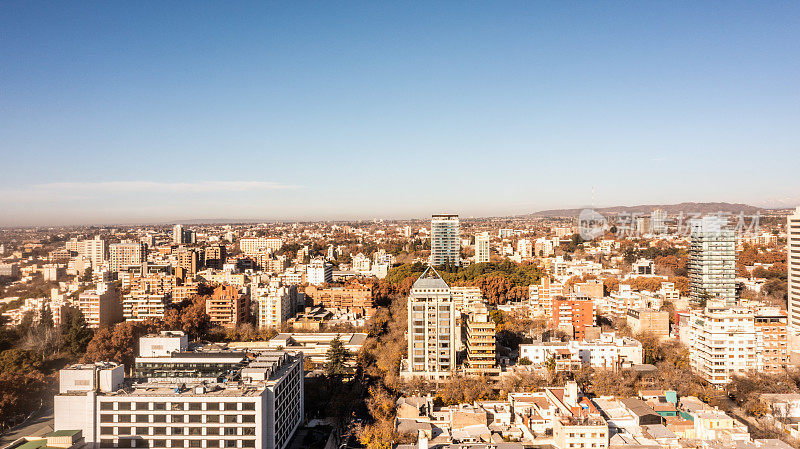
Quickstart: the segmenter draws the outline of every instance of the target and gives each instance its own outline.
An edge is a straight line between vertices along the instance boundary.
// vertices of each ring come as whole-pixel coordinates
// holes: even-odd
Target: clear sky
[[[590,205],[606,206],[697,201],[728,201],[770,206],[794,206],[800,203],[800,2],[671,1],[649,2],[552,1],[494,2],[261,2],[68,2],[0,1],[0,225],[157,222],[196,218],[330,218],[421,217],[442,211],[469,216],[521,214],[543,209]]]

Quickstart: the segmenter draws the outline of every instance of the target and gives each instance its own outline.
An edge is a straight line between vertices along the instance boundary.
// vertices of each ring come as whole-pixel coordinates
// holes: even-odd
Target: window
[[[202,405],[201,403],[191,402],[192,403],[188,403],[188,410],[193,411],[198,411],[202,409]]]
[[[255,427],[243,427],[242,430],[242,435],[253,436],[255,435]]]
[[[144,423],[149,422],[149,416],[147,415],[134,415],[134,418],[135,422],[140,423]]]
[[[219,446],[219,440],[206,440],[206,447],[209,448],[218,448]]]
[[[220,418],[219,415],[206,415],[206,422],[209,423],[218,423],[220,422]]]
[[[234,403],[228,402],[229,403],[224,403],[224,409],[227,411],[235,411],[238,409],[237,404],[238,403]]]
[[[242,423],[254,423],[255,421],[255,415],[242,415]]]
[[[183,435],[184,433],[184,428],[182,427],[172,427],[171,430],[171,435]]]
[[[113,403],[111,402],[101,402],[100,405],[100,410],[113,410]]]
[[[183,448],[185,445],[185,441],[183,440],[171,440],[171,447],[174,448]]]
[[[136,434],[140,436],[145,436],[149,435],[149,428],[147,427],[136,427]]]
[[[237,429],[234,427],[228,427],[224,428],[224,435],[228,436],[232,436],[237,435]]]
[[[164,440],[152,440],[152,447],[161,448],[166,447],[166,441]]]
[[[118,402],[117,405],[117,409],[120,410],[131,410],[131,403],[127,402]]]
[[[191,426],[187,429],[189,430],[189,435],[196,436],[202,435],[202,427]]]
[[[189,415],[189,419],[188,422],[191,423],[201,423],[202,421],[202,415]]]
[[[166,415],[153,415],[153,421],[151,422],[161,423],[165,423],[166,421]]]
[[[153,410],[159,410],[161,411],[166,410],[166,403],[160,402],[156,403],[153,403]]]
[[[109,423],[113,422],[113,415],[105,415],[105,414],[100,416],[100,422],[103,423]]]
[[[224,416],[224,422],[227,423],[237,423],[237,415],[228,415]]]
[[[242,410],[251,410],[249,411],[255,410],[255,403],[248,402],[246,403],[242,403]]]
[[[192,448],[200,448],[202,444],[202,441],[198,440],[189,440],[189,447]]]
[[[242,443],[242,447],[247,448],[251,448],[255,447],[255,440],[243,440]]]
[[[235,448],[237,447],[236,440],[225,440],[225,448]]]
[[[101,435],[113,435],[113,427],[101,427],[100,430]]]
[[[120,435],[131,435],[131,428],[129,427],[119,427],[117,430],[117,434]]]
[[[166,435],[166,427],[154,427],[153,430],[153,435]]]

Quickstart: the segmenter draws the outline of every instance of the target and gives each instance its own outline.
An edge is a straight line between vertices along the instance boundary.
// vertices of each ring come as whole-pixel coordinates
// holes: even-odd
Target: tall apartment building
[[[270,251],[276,251],[281,249],[283,245],[282,239],[278,238],[254,237],[246,237],[239,240],[239,248],[242,253],[248,256],[254,255],[260,252],[269,250]]]
[[[92,268],[101,266],[106,261],[106,245],[105,241],[101,239],[99,235],[94,237],[95,238],[78,242],[77,247],[77,252],[91,263]]]
[[[144,244],[139,242],[135,243],[117,243],[109,245],[109,251],[110,271],[115,272],[120,271],[120,269],[128,265],[137,265],[141,264],[146,256],[146,250]]]
[[[298,310],[298,294],[296,285],[268,285],[253,288],[254,299],[252,300],[257,304],[258,310],[257,318],[258,326],[264,328],[270,327],[279,329],[281,325],[294,316]]]
[[[147,368],[137,369],[137,382],[125,382],[123,365],[107,363],[73,365],[60,371],[59,392],[54,401],[56,430],[81,429],[88,447],[109,448],[228,448],[285,449],[303,419],[303,354],[280,351],[254,351],[249,359],[243,351],[199,352],[175,351],[168,354],[150,354],[137,358],[137,364]]]
[[[216,245],[209,245],[204,248],[204,266],[207,268],[222,269],[227,258],[227,250],[225,244],[218,244]]]
[[[574,339],[579,340],[583,340],[585,336],[585,328],[588,326],[594,326],[596,322],[596,312],[593,301],[589,298],[573,297],[568,298],[558,297],[552,300],[552,312],[550,326],[553,329],[558,329],[572,334]]]
[[[187,248],[182,248],[174,253],[175,261],[176,275],[178,278],[185,279],[194,276],[198,271],[199,267],[200,257],[197,251]]]
[[[755,312],[754,321],[757,337],[757,362],[761,371],[772,374],[777,374],[785,371],[789,361],[788,334],[788,317],[787,312],[782,310],[778,307],[760,307]]]
[[[788,301],[789,325],[796,331],[800,331],[800,207],[798,207],[794,213],[787,218],[787,255],[788,277]]]
[[[754,312],[748,308],[726,306],[724,300],[709,301],[705,309],[691,311],[689,323],[690,327],[689,335],[690,363],[694,371],[715,386],[720,387],[728,383],[734,374],[739,374],[758,369],[757,350],[757,335]]]
[[[690,220],[691,234],[691,243],[689,249],[689,260],[688,267],[691,289],[691,296],[695,301],[712,300],[720,299],[725,301],[728,306],[736,304],[735,265],[736,260],[735,245],[735,236],[733,231],[727,228],[727,220],[721,217],[713,216],[707,216],[700,219]]]
[[[401,377],[422,377],[437,380],[449,377],[455,371],[456,357],[456,331],[455,310],[449,287],[433,267],[429,266],[412,286],[408,299],[408,359],[404,361],[405,366],[401,368]]]
[[[173,228],[173,235],[172,233],[173,244],[178,245],[185,243],[184,240],[184,233],[183,226],[180,224],[175,224]]]
[[[329,283],[333,281],[333,269],[332,265],[321,259],[316,259],[311,261],[306,270],[306,281],[312,285],[319,285],[325,283]]]
[[[538,285],[532,283],[529,287],[529,304],[534,314],[539,315],[546,315],[552,311],[553,298],[564,296],[564,291],[563,284],[556,282],[551,282],[550,276],[543,276]]]
[[[212,324],[219,325],[225,327],[234,327],[246,321],[249,313],[249,299],[247,295],[242,294],[239,288],[229,285],[216,287],[210,298],[206,299],[206,312],[209,316]]]
[[[520,257],[524,259],[533,257],[534,251],[534,243],[527,239],[520,239],[517,243],[517,253]]]
[[[490,262],[490,237],[488,232],[484,232],[476,234],[475,239],[475,263],[485,263]]]
[[[434,266],[448,265],[458,266],[460,263],[460,227],[458,215],[454,214],[436,214],[432,215],[431,228],[431,250],[430,263]]]
[[[167,305],[171,302],[168,294],[164,293],[151,293],[140,291],[133,291],[123,297],[122,305],[123,309],[123,318],[127,321],[143,321],[150,318],[159,319],[163,319]]]
[[[491,318],[485,305],[482,304],[476,308],[474,312],[470,313],[466,322],[467,356],[464,368],[466,374],[484,375],[499,374],[497,367],[496,354],[496,342],[495,323]]]
[[[80,294],[78,297],[76,305],[83,315],[88,328],[97,328],[107,326],[122,321],[122,303],[117,291],[106,284],[100,283],[95,290],[88,290]]]

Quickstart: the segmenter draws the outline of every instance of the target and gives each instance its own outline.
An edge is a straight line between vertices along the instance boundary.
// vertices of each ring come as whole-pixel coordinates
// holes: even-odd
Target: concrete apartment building
[[[484,300],[483,295],[479,287],[460,286],[458,287],[450,287],[451,295],[455,309],[463,313],[469,311],[474,306],[483,304]]]
[[[303,419],[303,395],[302,354],[283,351],[251,351],[249,358],[244,351],[195,351],[155,350],[151,347],[136,360],[142,367],[136,381],[125,379],[123,365],[103,363],[70,366],[60,371],[59,393],[55,398],[55,430],[81,429],[89,448],[136,447],[159,448],[234,448],[285,449]],[[141,377],[141,374],[158,373],[158,377]]]
[[[305,288],[305,294],[307,301],[311,302],[313,306],[321,306],[325,308],[336,309],[349,309],[353,308],[366,309],[371,309],[374,307],[372,286],[368,285],[350,284],[342,287],[335,287],[323,288],[311,285]]]
[[[225,327],[234,327],[246,321],[249,312],[249,300],[248,296],[243,294],[239,288],[229,285],[216,287],[210,298],[206,299],[206,312],[209,316],[212,324],[219,325]]]
[[[643,363],[643,347],[639,341],[628,337],[620,337],[613,333],[602,333],[598,339],[581,341],[575,340],[564,342],[559,341],[549,342],[540,341],[520,344],[519,349],[519,358],[527,358],[535,367],[543,367],[551,359],[555,361],[557,372],[577,370],[584,367],[611,369],[620,369]]]
[[[540,279],[540,284],[532,284],[528,287],[529,291],[529,301],[531,309],[535,315],[545,315],[551,312],[554,298],[564,296],[564,287],[561,283],[551,281],[550,276],[545,276]]]
[[[134,291],[124,296],[122,303],[124,320],[129,321],[143,321],[150,318],[159,319],[163,319],[167,305],[171,302],[169,294],[163,293],[150,293],[138,291]]]
[[[474,259],[475,263],[485,263],[490,262],[490,236],[488,232],[484,232],[476,234],[475,239],[475,252]]]
[[[593,300],[586,298],[572,296],[568,298],[558,297],[552,301],[550,328],[564,331],[571,334],[575,340],[582,340],[585,336],[585,328],[594,326],[596,322],[596,312]]]
[[[406,378],[419,376],[435,380],[444,379],[451,376],[455,370],[456,360],[456,334],[455,309],[449,288],[433,267],[429,266],[412,286],[408,299],[408,357],[401,368],[401,376]]]
[[[787,218],[787,255],[788,277],[788,304],[789,324],[794,332],[800,331],[800,207],[798,207],[794,213]]]
[[[727,228],[727,219],[715,216],[707,216],[700,219],[690,220],[691,238],[688,267],[692,299],[696,301],[713,300],[724,300],[727,305],[734,305],[736,301],[736,287],[735,283],[736,269],[735,235],[733,231]]]
[[[110,270],[113,272],[118,272],[124,267],[130,265],[140,265],[146,256],[146,250],[143,243],[117,243],[109,245],[109,258]]]
[[[88,260],[93,268],[102,266],[106,259],[106,243],[99,235],[92,239],[77,241],[78,240],[67,242],[66,246],[68,250],[74,251]]]
[[[789,348],[788,313],[778,307],[760,307],[755,312],[754,321],[757,337],[757,362],[761,371],[772,374],[778,374],[784,372],[789,362]]]
[[[332,265],[321,259],[313,259],[306,268],[306,282],[312,285],[320,285],[325,283],[329,283],[333,281],[333,269]]]
[[[245,255],[250,256],[266,251],[271,252],[280,250],[283,245],[283,240],[279,238],[255,237],[246,237],[240,239],[238,243],[240,251]]]
[[[466,321],[466,335],[467,357],[464,366],[464,370],[465,374],[474,375],[496,375],[501,373],[497,367],[496,352],[496,342],[495,323],[491,318],[488,310],[485,305],[481,304],[476,307],[474,312],[470,313]]]
[[[458,214],[436,214],[432,215],[431,226],[431,250],[430,263],[434,266],[448,265],[457,266],[460,264],[460,224]]]
[[[689,336],[690,363],[694,371],[716,387],[721,387],[728,383],[734,374],[741,374],[758,368],[757,347],[757,334],[755,324],[755,313],[750,309],[739,307],[727,307],[723,299],[709,302],[705,309],[691,311],[689,322],[690,327]]]
[[[88,327],[94,329],[106,326],[122,321],[122,302],[118,292],[112,287],[104,283],[100,283],[95,290],[88,290],[80,294],[75,304],[83,315]]]
[[[259,327],[264,328],[278,328],[296,314],[299,308],[297,286],[291,285],[291,286],[279,284],[255,287],[253,288],[253,303],[257,305],[257,322]]]

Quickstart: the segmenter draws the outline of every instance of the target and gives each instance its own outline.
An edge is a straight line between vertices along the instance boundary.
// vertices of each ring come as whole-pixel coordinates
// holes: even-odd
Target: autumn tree
[[[351,352],[345,347],[341,340],[340,335],[337,334],[335,338],[331,342],[326,354],[326,362],[324,366],[324,371],[327,377],[342,377],[346,375],[349,370],[347,365],[352,356]]]

